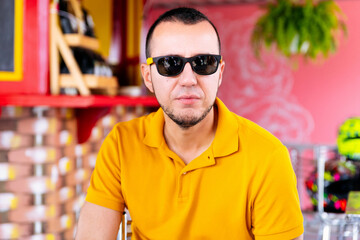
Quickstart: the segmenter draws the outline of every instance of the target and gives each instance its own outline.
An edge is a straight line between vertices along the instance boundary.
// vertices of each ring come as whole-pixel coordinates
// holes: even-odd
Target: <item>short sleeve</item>
[[[293,239],[301,235],[304,231],[303,224],[303,220],[296,184],[296,177],[292,167],[288,151],[285,146],[282,146],[277,149],[267,158],[265,158],[262,166],[258,173],[257,178],[258,191],[253,202],[252,221],[252,229],[255,239],[263,240],[267,239],[288,240]]]
[[[97,157],[95,167],[91,177],[90,185],[87,191],[86,201],[108,208],[118,211],[122,212],[124,209],[124,200],[121,189],[121,169],[119,155],[118,130],[115,126],[112,131],[108,135],[105,139],[101,147]]]

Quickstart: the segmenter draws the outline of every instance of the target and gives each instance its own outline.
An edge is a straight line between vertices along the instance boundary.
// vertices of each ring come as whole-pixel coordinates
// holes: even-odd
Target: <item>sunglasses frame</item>
[[[169,77],[173,77],[178,75],[182,73],[184,68],[187,62],[188,64],[188,61],[191,67],[194,72],[200,75],[209,75],[214,74],[217,70],[219,65],[222,61],[222,57],[221,55],[209,54],[200,54],[192,57],[187,58],[179,56],[173,55],[162,56],[156,57],[148,57],[146,61],[147,65],[150,65],[155,63],[158,73],[163,76]],[[166,57],[175,57],[180,58],[183,62],[180,72],[174,75],[166,75],[159,72],[158,63],[159,60]],[[194,66],[190,63],[193,61],[198,57],[202,57],[200,56],[212,56],[216,58],[217,64],[216,68],[214,72],[209,74],[200,74],[195,71]]]

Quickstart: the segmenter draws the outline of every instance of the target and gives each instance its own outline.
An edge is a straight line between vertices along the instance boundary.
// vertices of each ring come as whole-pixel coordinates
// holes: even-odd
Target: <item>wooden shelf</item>
[[[64,37],[68,45],[72,47],[81,47],[90,49],[95,51],[99,49],[100,45],[98,40],[95,38],[93,38],[79,34],[64,34]]]
[[[149,96],[132,97],[128,96],[113,96],[115,97],[100,95],[82,96],[52,95],[34,95],[12,94],[7,95],[1,94],[0,97],[0,106],[18,106],[31,107],[38,106],[61,107],[78,108],[101,107],[110,107],[118,105],[129,106],[139,106],[158,107],[159,105],[155,97]]]
[[[83,81],[85,85],[88,89],[93,89],[98,91],[97,94],[101,93],[102,94],[110,96],[114,96],[117,95],[118,87],[117,77],[112,77],[98,76],[91,74],[83,74],[82,77],[83,77]],[[59,79],[59,86],[62,88],[77,88],[77,84],[74,80],[72,76],[69,74],[60,74]]]
[[[111,77],[97,76],[90,74],[85,74],[83,75],[85,83],[89,88],[117,88],[118,86],[116,77]],[[76,87],[76,83],[73,80],[70,74],[61,74],[59,78],[61,87]]]

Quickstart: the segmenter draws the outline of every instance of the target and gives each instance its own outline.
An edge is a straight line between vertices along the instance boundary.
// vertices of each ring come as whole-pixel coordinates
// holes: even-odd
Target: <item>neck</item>
[[[187,164],[200,155],[207,149],[209,148],[215,136],[216,129],[217,123],[217,112],[214,106],[204,119],[194,126],[190,127],[186,129],[180,127],[174,122],[165,114],[164,136],[167,144],[169,148],[174,152]]]

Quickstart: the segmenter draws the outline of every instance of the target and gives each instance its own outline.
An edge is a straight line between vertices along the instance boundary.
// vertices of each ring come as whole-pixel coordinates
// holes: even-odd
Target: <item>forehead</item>
[[[154,30],[150,45],[150,51],[152,56],[177,55],[188,57],[198,54],[204,53],[219,54],[219,49],[217,36],[215,31],[211,24],[207,21],[203,21],[195,24],[186,24],[179,22],[162,22]]]

